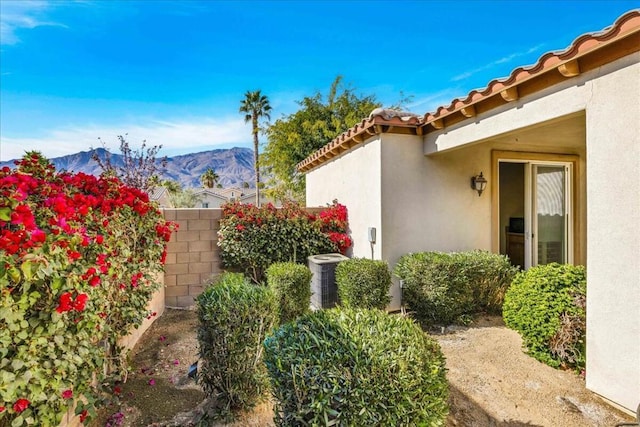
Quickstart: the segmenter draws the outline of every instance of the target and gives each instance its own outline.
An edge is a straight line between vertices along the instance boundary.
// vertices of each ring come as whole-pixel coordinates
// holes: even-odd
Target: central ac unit
[[[312,290],[311,303],[316,309],[322,309],[335,307],[338,302],[338,295],[337,286],[335,280],[335,269],[338,263],[349,258],[337,253],[330,254],[325,254],[315,255],[308,257],[308,266],[312,273],[311,292]]]

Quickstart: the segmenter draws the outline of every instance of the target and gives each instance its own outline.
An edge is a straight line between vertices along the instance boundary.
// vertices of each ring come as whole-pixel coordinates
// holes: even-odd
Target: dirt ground
[[[521,351],[521,338],[517,333],[506,328],[499,317],[479,317],[471,327],[454,327],[433,335],[439,341],[446,358],[451,391],[450,404],[451,410],[447,426],[471,426],[476,427],[513,426],[595,426],[612,427],[623,421],[630,422],[632,418],[616,410],[585,389],[584,380],[574,373],[556,370],[538,362]],[[272,426],[272,407],[268,401],[231,424],[210,421],[196,422],[211,410],[215,402],[207,401],[199,386],[187,376],[189,365],[197,360],[196,316],[194,311],[167,309],[145,334],[133,351],[131,357],[133,371],[121,388],[121,405],[105,409],[92,426],[153,427],[202,425],[215,426],[253,427]]]
[[[604,426],[612,427],[623,421],[630,422],[632,418],[608,405],[596,395],[586,389],[584,380],[573,372],[557,370],[539,362],[524,353],[521,348],[522,342],[520,336],[514,331],[507,329],[500,317],[478,317],[470,328],[450,328],[443,334],[433,335],[439,341],[445,356],[451,392],[449,426]]]

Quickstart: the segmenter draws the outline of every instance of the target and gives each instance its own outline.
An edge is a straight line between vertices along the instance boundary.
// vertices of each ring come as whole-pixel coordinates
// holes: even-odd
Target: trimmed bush
[[[223,402],[223,411],[251,408],[260,400],[268,386],[268,380],[262,360],[262,342],[274,323],[276,315],[275,298],[268,288],[251,284],[241,273],[224,273],[218,281],[197,297],[197,313],[200,323],[197,334],[199,343],[201,363],[198,377],[206,394]]]
[[[391,285],[391,277],[387,263],[383,261],[373,260],[362,258],[355,258],[343,261],[338,264],[335,272],[336,282],[341,303],[344,307],[369,309],[375,308],[384,310],[390,302],[389,289]]]
[[[503,309],[503,315],[506,325],[520,333],[528,353],[535,358],[553,367],[564,367],[581,368],[585,367],[586,297],[586,272],[583,266],[562,265],[554,263],[534,267],[517,275],[506,294]]]
[[[293,320],[309,311],[311,292],[311,288],[312,272],[305,266],[300,264],[290,263],[276,263],[271,265],[267,270],[267,282],[273,293],[277,302],[278,306],[279,323],[282,324]]]
[[[358,310],[338,308],[311,313],[281,327],[265,340],[265,363],[271,378],[272,392],[275,398],[275,422],[280,426],[321,425],[358,426],[413,426],[418,425],[443,426],[448,410],[447,403],[448,387],[445,375],[445,364],[439,345],[425,334],[411,319],[387,314],[379,310]]]
[[[461,323],[467,323],[471,315],[478,312],[500,313],[505,292],[517,272],[517,268],[512,266],[507,257],[480,250],[456,253],[426,252],[410,254],[401,257],[394,270],[394,274],[404,281],[403,294],[404,302],[413,315],[424,325]]]

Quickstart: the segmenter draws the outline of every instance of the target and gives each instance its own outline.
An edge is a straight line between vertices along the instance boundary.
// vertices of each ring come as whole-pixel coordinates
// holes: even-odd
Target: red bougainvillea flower
[[[245,229],[244,225],[240,224],[236,226],[236,230],[241,231],[243,231]]]
[[[73,396],[73,391],[69,389],[62,391],[62,395],[63,399],[71,399]]]
[[[80,422],[83,424],[88,415],[88,412],[85,408],[80,414]]]
[[[38,229],[34,229],[31,234],[32,241],[36,243],[43,243],[46,239],[46,235],[42,230]]]
[[[84,294],[79,294],[74,301],[70,292],[64,292],[59,298],[59,304],[56,310],[58,313],[62,313],[70,311],[75,310],[79,312],[84,311],[86,303],[88,299],[88,295]]]
[[[14,403],[13,408],[16,413],[20,413],[27,409],[30,404],[30,401],[26,399],[22,398],[21,398]]]
[[[0,406],[0,413],[4,411],[5,411],[5,406]]]
[[[83,293],[78,295],[73,303],[73,307],[76,311],[80,312],[84,311],[86,303],[88,299],[88,295]]]
[[[66,292],[59,296],[59,304],[56,310],[59,313],[63,313],[68,311],[73,310],[71,293],[67,292]]]

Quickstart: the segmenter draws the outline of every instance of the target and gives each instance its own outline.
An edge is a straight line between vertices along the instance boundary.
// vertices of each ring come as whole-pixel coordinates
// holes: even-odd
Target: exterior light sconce
[[[484,177],[482,172],[480,172],[480,174],[471,178],[471,188],[478,192],[478,196],[481,196],[482,192],[486,189],[487,184],[487,180]]]

